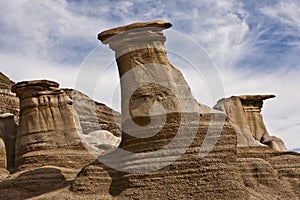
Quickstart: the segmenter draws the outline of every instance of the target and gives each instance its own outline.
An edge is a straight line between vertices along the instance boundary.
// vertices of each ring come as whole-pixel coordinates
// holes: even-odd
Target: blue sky
[[[300,2],[296,0],[259,0],[205,0],[141,1],[119,1],[115,0],[87,1],[55,0],[51,1],[27,0],[22,1],[14,0],[8,1],[0,0],[0,48],[0,70],[9,76],[15,81],[44,78],[58,81],[62,87],[74,87],[78,81],[78,73],[82,71],[82,65],[111,63],[112,68],[101,81],[106,82],[98,95],[89,86],[89,81],[94,74],[92,70],[82,82],[80,89],[99,100],[111,105],[111,101],[103,96],[111,91],[110,84],[118,79],[116,68],[113,62],[113,55],[109,48],[99,43],[96,38],[98,33],[106,29],[138,21],[148,21],[158,19],[166,20],[173,24],[171,30],[165,31],[167,36],[173,30],[182,34],[194,41],[201,46],[216,65],[224,87],[225,96],[245,94],[273,93],[277,95],[276,99],[265,102],[263,114],[270,133],[283,138],[288,148],[295,148],[300,147],[300,96],[298,88],[300,84],[300,13]],[[185,63],[171,59],[172,63],[183,71],[198,101],[213,107],[214,102],[200,93],[202,85],[181,65]],[[99,58],[92,63],[86,58],[98,51]],[[168,38],[167,47],[171,45],[175,38]]]

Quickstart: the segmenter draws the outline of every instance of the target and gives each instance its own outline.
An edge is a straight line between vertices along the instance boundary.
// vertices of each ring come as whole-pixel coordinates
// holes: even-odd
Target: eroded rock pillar
[[[91,160],[82,143],[79,137],[81,130],[80,123],[77,115],[72,106],[72,101],[63,91],[58,88],[59,84],[55,82],[46,80],[39,80],[35,81],[26,81],[18,83],[13,86],[13,90],[20,99],[20,119],[16,142],[16,166],[18,170],[49,165],[68,168],[77,169],[86,164],[87,160]]]
[[[167,58],[164,43],[166,39],[161,31],[171,26],[169,22],[155,21],[154,22],[136,23],[102,32],[97,36],[104,44],[108,44],[115,52],[121,80],[122,104],[122,140],[120,146],[113,151],[106,153],[98,158],[98,161],[84,168],[73,183],[72,190],[76,192],[97,193],[111,198],[120,199],[132,198],[137,199],[202,199],[206,197],[213,199],[218,199],[222,198],[233,199],[232,190],[239,191],[235,194],[242,195],[242,186],[235,175],[236,171],[235,165],[236,159],[236,135],[232,128],[226,121],[224,113],[199,113],[199,107],[181,73],[170,64]],[[92,185],[97,185],[99,189],[95,190],[90,189]],[[220,195],[216,194],[214,190],[220,191]],[[130,123],[131,118],[135,123]]]
[[[122,114],[123,122],[130,118],[134,119],[139,117],[143,117],[151,115],[157,115],[166,113],[185,112],[193,112],[197,111],[196,102],[193,97],[189,88],[180,71],[170,64],[164,43],[167,40],[162,31],[172,26],[170,23],[162,21],[152,21],[154,22],[136,23],[108,30],[103,32],[98,35],[98,39],[115,51],[115,55],[121,80],[122,108]]]
[[[274,136],[270,136],[265,125],[263,121],[263,117],[261,113],[261,109],[263,105],[263,100],[276,97],[274,95],[243,95],[239,96],[232,96],[232,97],[220,100],[214,108],[226,112],[228,116],[231,123],[234,127],[238,137],[238,146],[258,146],[263,144],[268,146],[273,149],[279,151],[285,151],[287,150],[282,140]]]

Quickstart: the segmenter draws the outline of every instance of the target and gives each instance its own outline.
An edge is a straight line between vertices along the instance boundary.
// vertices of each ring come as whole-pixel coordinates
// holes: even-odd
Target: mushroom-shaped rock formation
[[[225,112],[228,116],[231,123],[235,129],[237,133],[238,139],[238,146],[258,146],[263,144],[268,146],[273,149],[279,151],[285,151],[287,150],[282,140],[274,136],[270,136],[264,123],[263,118],[261,113],[261,109],[263,105],[263,100],[276,97],[274,95],[243,95],[239,96],[232,96],[232,97],[220,100],[214,107],[214,109],[220,110]]]
[[[239,181],[239,177],[235,175],[237,171],[235,166],[236,156],[236,135],[231,126],[226,122],[224,113],[200,113],[198,104],[194,99],[187,84],[180,71],[169,63],[164,43],[166,39],[162,32],[165,29],[171,27],[170,23],[162,21],[137,23],[101,32],[98,37],[104,44],[108,44],[115,52],[121,81],[122,111],[122,138],[120,146],[115,150],[106,153],[98,158],[98,160],[82,169],[71,188],[75,193],[96,193],[106,198],[127,199],[200,199],[208,196],[212,198],[234,198],[234,194],[230,191],[234,188],[239,194],[243,194],[242,186]]]
[[[93,159],[92,158],[84,147],[79,137],[81,129],[78,117],[72,106],[72,101],[63,91],[58,88],[59,84],[55,82],[46,80],[38,80],[34,81],[26,81],[15,84],[12,89],[20,99],[20,119],[16,141],[16,166],[17,170],[21,170],[49,165],[75,170],[74,173],[83,166]]]
[[[111,49],[115,51],[116,60],[118,65],[119,74],[121,79],[122,105],[122,117],[123,121],[130,118],[135,118],[164,113],[184,112],[198,112],[197,102],[193,97],[189,88],[180,71],[173,66],[169,61],[164,43],[166,39],[162,32],[165,29],[171,27],[170,23],[158,20],[159,21],[135,23],[105,31],[99,34],[98,37],[104,44],[108,44]]]

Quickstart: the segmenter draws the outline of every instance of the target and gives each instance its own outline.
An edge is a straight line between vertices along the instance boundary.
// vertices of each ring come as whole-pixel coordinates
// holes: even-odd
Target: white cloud
[[[300,15],[299,11],[300,7],[300,2],[296,0],[288,0],[284,1],[280,1],[277,3],[270,6],[266,6],[261,9],[261,12],[266,15],[279,21],[282,23],[290,25],[291,27],[300,29]]]
[[[38,59],[27,59],[29,57],[18,54],[0,54],[1,66],[1,71],[3,72],[8,76],[14,81],[36,80],[43,79],[47,79],[59,82],[62,87],[73,87],[77,76],[78,70],[74,67],[47,61],[45,61]]]
[[[115,68],[107,71],[105,76],[98,82],[99,68],[103,69],[113,58],[112,52],[107,46],[99,45],[109,53],[98,54],[99,58],[93,66],[83,62],[83,67],[90,66],[89,70],[83,72],[79,65],[84,59],[87,53],[100,43],[96,40],[97,33],[105,29],[137,21],[145,21],[157,19],[164,19],[173,23],[173,29],[181,32],[200,43],[209,54],[217,65],[224,85],[226,96],[245,94],[275,93],[278,97],[274,100],[267,101],[263,110],[270,133],[283,137],[289,148],[295,148],[300,146],[297,138],[300,131],[299,120],[300,108],[298,104],[300,97],[297,93],[299,82],[300,70],[297,64],[300,44],[299,40],[300,26],[299,2],[295,0],[281,1],[264,6],[260,9],[260,13],[268,17],[267,19],[255,15],[253,10],[245,9],[245,4],[237,0],[161,1],[92,1],[67,1],[63,0],[49,1],[22,1],[13,0],[9,1],[0,1],[0,28],[1,32],[0,43],[1,47],[0,51],[1,71],[7,74],[15,81],[46,78],[58,81],[64,87],[73,87],[74,85],[87,94],[111,105],[111,94],[115,87],[112,83],[119,79]],[[210,91],[206,88],[205,82],[199,82],[199,77],[182,62],[171,59],[174,65],[180,68],[190,84],[195,95],[199,101],[213,106],[215,102],[211,101]],[[271,59],[268,44],[280,42],[281,37],[291,36],[297,38],[286,42],[291,50],[281,56],[286,59],[275,61]],[[250,58],[254,61],[260,56],[266,63],[257,65],[252,63],[245,68],[241,62]],[[273,32],[268,32],[271,25],[278,25],[277,23],[285,25],[279,27]],[[182,44],[176,48],[192,53],[198,53],[193,52]],[[276,62],[280,69],[274,69],[267,64]],[[84,73],[86,77],[77,78],[78,74]],[[270,37],[263,38],[261,37],[269,34]],[[291,57],[295,59],[288,59],[284,57]]]
[[[260,9],[261,13],[262,13],[272,19],[284,25],[284,29],[278,30],[275,31],[280,32],[280,34],[288,36],[288,35],[296,37],[298,37],[298,40],[294,41],[287,41],[288,44],[297,46],[299,49],[300,45],[299,39],[300,27],[300,12],[299,14],[300,6],[300,2],[296,0],[289,0],[285,1],[278,1],[277,3],[270,6],[266,6]]]

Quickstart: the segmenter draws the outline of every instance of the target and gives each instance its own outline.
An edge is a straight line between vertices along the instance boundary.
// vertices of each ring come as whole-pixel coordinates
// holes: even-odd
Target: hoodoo
[[[232,97],[220,100],[214,108],[225,112],[228,116],[230,122],[235,129],[237,133],[238,139],[238,146],[259,146],[263,144],[268,146],[273,149],[279,151],[287,151],[286,147],[281,139],[274,136],[270,136],[264,123],[261,111],[263,104],[263,100],[276,97],[274,95],[243,95],[239,96],[232,96]]]
[[[16,142],[16,168],[19,170],[28,169],[34,167],[40,167],[50,165],[72,169],[77,169],[85,165],[87,161],[86,159],[91,160],[91,157],[85,149],[79,137],[81,130],[80,123],[77,115],[72,106],[72,101],[63,91],[58,88],[59,84],[55,82],[46,80],[39,80],[35,81],[28,81],[17,83],[12,89],[20,99],[20,118]]]
[[[238,177],[235,163],[236,159],[236,135],[231,126],[226,122],[224,113],[200,113],[198,104],[191,94],[190,89],[180,71],[169,63],[164,43],[166,39],[162,31],[167,28],[172,27],[170,23],[161,21],[137,23],[101,32],[98,37],[104,44],[108,44],[115,52],[121,81],[122,103],[122,140],[118,149],[99,157],[97,161],[86,167],[81,171],[71,187],[74,192],[97,193],[105,198],[125,199],[129,197],[135,199],[190,199],[188,198],[199,199],[209,196],[213,198],[234,198],[243,193],[241,184]],[[208,146],[202,147],[201,151],[207,152],[206,157],[200,157],[200,148],[204,140],[212,142]],[[216,123],[212,118],[219,118],[221,123]],[[234,195],[231,190],[237,191]]]

